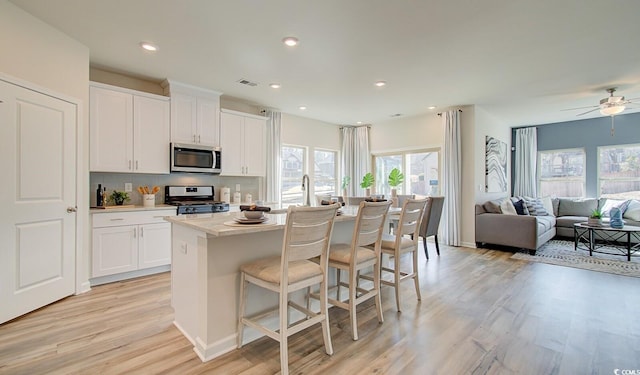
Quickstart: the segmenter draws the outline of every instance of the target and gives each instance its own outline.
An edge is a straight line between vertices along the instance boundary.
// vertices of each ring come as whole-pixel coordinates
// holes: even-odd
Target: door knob
[[[77,209],[74,207],[69,207],[66,209],[67,213],[73,213],[77,212]]]

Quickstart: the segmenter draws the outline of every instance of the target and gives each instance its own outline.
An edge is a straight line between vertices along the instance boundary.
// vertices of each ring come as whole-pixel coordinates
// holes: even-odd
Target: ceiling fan
[[[628,107],[634,108],[636,104],[634,101],[640,99],[640,98],[627,99],[623,96],[614,96],[616,89],[615,87],[605,90],[609,93],[609,97],[601,99],[598,105],[566,109],[564,111],[568,110],[589,109],[588,111],[577,114],[576,116],[580,116],[599,110],[602,115],[611,116],[612,120],[611,135],[614,136],[614,116],[621,113]]]
[[[610,88],[606,90],[610,96],[605,98],[601,99],[599,104],[585,107],[581,107],[566,109],[563,111],[571,110],[584,109],[591,108],[588,111],[577,114],[576,116],[580,116],[599,110],[602,115],[614,116],[624,111],[629,105],[633,106],[635,104],[634,101],[640,99],[640,98],[627,99],[623,96],[613,96],[617,88]]]

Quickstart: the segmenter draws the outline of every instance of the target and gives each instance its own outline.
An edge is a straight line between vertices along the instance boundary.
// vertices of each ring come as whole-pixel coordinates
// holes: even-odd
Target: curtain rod
[[[351,128],[366,127],[370,129],[371,127],[371,125],[362,125],[360,126],[340,126],[339,129],[347,128]]]
[[[442,116],[442,112],[436,114],[439,116]],[[464,112],[460,109],[457,110],[461,113]]]

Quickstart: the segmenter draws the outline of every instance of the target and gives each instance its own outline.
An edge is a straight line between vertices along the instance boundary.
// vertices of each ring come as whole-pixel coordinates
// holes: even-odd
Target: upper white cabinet
[[[222,151],[221,175],[232,176],[265,176],[266,172],[265,143],[266,122],[267,118],[259,116],[223,109],[220,114],[220,144]]]
[[[167,80],[162,84],[165,94],[171,96],[171,142],[175,143],[200,144],[212,146],[220,146],[220,141],[219,136],[220,132],[218,116],[219,112],[220,92],[200,88],[177,82],[171,80]]]
[[[169,174],[169,141],[170,109],[169,98],[160,96],[92,82],[90,88],[90,171],[97,172],[154,173]]]

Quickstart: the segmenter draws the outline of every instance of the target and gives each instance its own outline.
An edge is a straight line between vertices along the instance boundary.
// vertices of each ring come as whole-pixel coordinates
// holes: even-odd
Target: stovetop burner
[[[165,203],[171,205],[177,206],[177,214],[207,213],[222,212],[229,211],[229,204],[217,201],[214,201],[214,186],[165,186]]]

